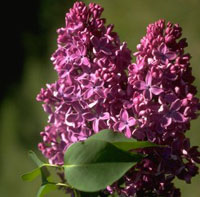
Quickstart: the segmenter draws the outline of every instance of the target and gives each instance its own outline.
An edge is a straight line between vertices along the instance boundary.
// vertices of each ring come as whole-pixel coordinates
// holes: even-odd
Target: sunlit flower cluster
[[[105,20],[101,16],[103,10],[99,5],[92,3],[87,7],[84,3],[78,1],[66,15],[66,27],[58,29],[58,47],[51,59],[58,74],[58,79],[55,83],[50,84],[38,94],[37,100],[42,101],[44,110],[49,114],[48,125],[41,134],[43,141],[39,144],[39,148],[48,159],[50,163],[62,165],[64,153],[70,144],[83,140],[105,128],[124,133],[128,137],[153,142],[165,146],[161,148],[140,150],[148,156],[122,177],[126,187],[121,187],[118,182],[107,188],[104,194],[116,192],[123,196],[180,196],[180,191],[174,187],[172,182],[175,177],[182,179],[189,183],[192,177],[198,173],[198,169],[195,163],[200,163],[200,154],[196,147],[191,147],[189,139],[185,137],[185,133],[190,127],[190,120],[197,118],[197,112],[200,108],[199,101],[195,96],[196,88],[191,84],[194,80],[189,61],[191,57],[183,50],[187,45],[186,39],[181,39],[182,31],[179,25],[170,23],[165,24],[165,20],[160,20],[148,26],[146,35],[141,39],[141,43],[137,46],[136,59],[135,63],[131,63],[131,51],[127,48],[126,43],[121,43],[117,34],[113,31],[113,25],[105,26]]]
[[[66,27],[58,29],[58,48],[51,59],[58,74],[58,79],[55,83],[47,85],[46,89],[41,89],[41,93],[37,96],[37,100],[44,102],[43,106],[45,111],[49,114],[49,124],[41,134],[43,138],[43,142],[39,144],[39,148],[46,157],[49,158],[50,163],[57,164],[63,164],[63,156],[65,151],[69,145],[77,141],[84,140],[94,133],[96,133],[105,128],[112,127],[119,112],[122,107],[121,99],[125,96],[127,81],[125,70],[126,70],[131,61],[131,52],[127,48],[125,43],[120,43],[118,35],[112,31],[113,27],[112,25],[105,26],[105,19],[100,18],[103,9],[98,5],[91,3],[87,8],[83,2],[76,2],[71,10],[66,15]]]
[[[136,62],[130,65],[128,69],[129,73],[128,83],[132,89],[129,94],[130,99],[124,107],[129,111],[134,114],[134,118],[138,121],[135,128],[132,132],[132,137],[141,140],[147,140],[162,145],[167,145],[167,148],[152,150],[143,150],[149,156],[140,163],[137,167],[139,171],[133,174],[129,173],[127,177],[127,189],[125,192],[128,196],[136,194],[139,196],[146,196],[150,195],[159,196],[180,196],[179,190],[174,188],[172,181],[175,177],[182,179],[189,183],[192,177],[198,173],[198,169],[195,163],[200,163],[200,154],[197,149],[199,147],[191,147],[189,139],[185,137],[185,132],[190,129],[190,120],[197,118],[197,111],[200,109],[199,100],[195,97],[196,89],[192,84],[194,77],[192,76],[190,64],[190,55],[184,52],[187,43],[185,38],[181,39],[182,31],[181,26],[168,22],[166,25],[164,20],[160,20],[152,24],[147,27],[147,34],[141,39],[141,43],[137,47],[138,52],[134,53],[136,57]]]

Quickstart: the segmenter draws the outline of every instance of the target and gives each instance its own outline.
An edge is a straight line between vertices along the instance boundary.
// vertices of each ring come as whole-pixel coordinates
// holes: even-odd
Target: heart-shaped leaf
[[[69,147],[65,154],[65,163],[64,167],[65,171],[65,175],[68,183],[75,188],[81,191],[89,192],[93,192],[98,191],[104,189],[109,185],[110,185],[119,179],[132,167],[142,158],[137,155],[132,155],[128,152],[119,149],[110,143],[102,140],[91,139],[84,142],[80,142],[76,143]]]

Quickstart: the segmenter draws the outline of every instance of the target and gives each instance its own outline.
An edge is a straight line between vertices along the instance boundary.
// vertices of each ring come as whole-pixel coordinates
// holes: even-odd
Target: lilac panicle
[[[127,79],[125,71],[131,61],[131,51],[126,47],[126,43],[121,43],[117,34],[113,31],[113,25],[105,25],[105,19],[101,18],[103,8],[96,4],[90,3],[88,7],[83,2],[76,2],[66,15],[65,22],[65,27],[61,28],[57,30],[58,36],[57,42],[59,46],[51,58],[55,69],[58,74],[58,80],[52,84],[48,84],[46,88],[41,90],[37,97],[38,102],[42,100],[44,109],[49,115],[48,125],[41,134],[43,141],[38,145],[43,154],[48,158],[50,163],[61,165],[63,164],[63,155],[69,145],[80,140],[84,140],[93,134],[105,128],[112,128],[119,114],[123,103],[116,101],[125,98]]]
[[[131,88],[129,105],[124,105],[134,112],[134,117],[137,121],[137,126],[132,132],[132,137],[141,140],[147,140],[162,145],[167,145],[167,147],[161,150],[144,150],[143,152],[150,155],[135,167],[140,171],[136,172],[128,173],[126,179],[126,188],[124,191],[128,197],[136,194],[136,196],[180,196],[180,191],[174,187],[172,181],[176,177],[190,183],[192,177],[198,173],[198,168],[195,163],[200,163],[200,154],[196,147],[191,147],[189,139],[185,136],[185,132],[190,128],[190,121],[197,118],[197,113],[200,108],[199,99],[195,97],[196,89],[192,84],[194,80],[189,61],[191,57],[188,53],[185,53],[184,49],[187,45],[186,38],[181,38],[182,32],[181,27],[177,24],[173,24],[169,22],[166,25],[164,20],[160,20],[152,24],[147,27],[147,34],[141,39],[141,43],[137,47],[138,52],[134,53],[136,57],[136,62],[128,66],[129,74],[128,83]]]

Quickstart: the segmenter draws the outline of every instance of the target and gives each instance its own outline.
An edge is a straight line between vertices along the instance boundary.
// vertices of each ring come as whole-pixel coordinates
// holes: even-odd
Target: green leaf
[[[33,151],[29,151],[29,153],[28,153],[31,158],[39,168],[41,166],[45,163],[41,161]]]
[[[129,150],[140,148],[153,147],[158,145],[148,142],[138,141],[134,139],[126,138],[123,134],[118,132],[114,132],[110,130],[104,130],[88,138],[85,142],[81,142],[74,144],[66,151],[65,156],[65,163],[64,168],[67,180],[70,185],[79,190],[82,191],[82,196],[86,195],[91,196],[98,196],[98,193],[90,193],[104,189],[109,185],[121,178],[128,170],[136,164],[136,162],[140,161],[142,157],[138,154],[129,153]],[[33,151],[29,151],[29,155],[38,167],[32,171],[21,176],[24,181],[30,181],[34,180],[37,176],[41,175],[42,179],[42,186],[39,191],[38,194],[39,197],[44,196],[48,191],[55,190],[58,186],[71,187],[68,185],[64,185],[60,183],[56,184],[50,183],[50,174],[47,167],[52,167],[61,168],[55,165],[46,164],[39,159]],[[83,193],[88,191],[89,193]]]
[[[37,194],[37,197],[44,197],[45,195],[46,194],[59,188],[58,187],[56,184],[48,183],[46,184],[41,186]]]
[[[159,146],[155,144],[147,141],[135,141],[133,142],[114,142],[113,145],[125,151],[136,149],[144,148],[153,147],[157,147]]]
[[[36,154],[32,151],[29,151],[29,155],[36,164],[39,167],[35,169],[34,170],[23,175],[22,176],[23,181],[30,181],[34,180],[37,176],[41,175],[42,181],[42,185],[39,190],[37,194],[37,197],[44,197],[45,194],[49,193],[49,192],[57,189],[60,187],[69,187],[71,186],[61,183],[56,183],[50,182],[50,174],[48,169],[46,168],[50,167],[57,168],[61,168],[61,166],[54,165],[43,163],[45,162],[40,161]]]
[[[60,166],[53,165],[49,164],[45,164],[45,163],[40,166],[41,167],[36,168],[33,170],[29,172],[22,175],[21,177],[23,181],[32,181],[40,175],[42,176],[42,183],[44,184],[48,182],[48,177],[49,179],[50,174],[47,168],[48,167],[54,167],[59,168]]]
[[[25,181],[32,181],[40,175],[42,176],[42,181],[43,183],[47,182],[47,178],[51,175],[50,174],[46,167],[46,164],[41,165],[43,166],[34,169],[34,170],[24,174],[24,175],[21,176],[22,180]],[[47,166],[49,166],[48,163]]]
[[[119,179],[132,167],[141,159],[136,155],[132,155],[128,152],[119,149],[110,143],[106,141],[93,139],[89,139],[84,142],[80,142],[76,143],[69,147],[65,154],[65,163],[64,167],[65,171],[65,175],[68,183],[75,188],[81,191],[90,192],[95,192],[104,189],[109,185],[110,185]]]
[[[23,181],[32,181],[33,180],[40,175],[41,175],[41,171],[40,168],[38,168],[34,169],[34,170],[23,175],[21,177]]]
[[[39,190],[37,194],[37,197],[44,197],[44,195],[52,191],[59,189],[61,187],[69,188],[73,189],[68,185],[63,183],[59,183],[47,182],[47,183],[42,185]],[[75,190],[74,192],[76,193]],[[76,195],[74,196],[76,197]]]
[[[112,144],[118,148],[123,150],[126,151],[134,149],[142,148],[153,147],[157,146],[159,145],[146,141],[137,141],[136,139],[130,138],[125,137],[125,135],[121,133],[117,132],[113,132],[112,130],[103,130],[98,133],[88,138],[88,140],[91,139],[101,140],[112,143]]]
[[[29,151],[29,155],[31,158],[35,163],[38,167],[39,168],[34,169],[34,170],[25,174],[21,177],[23,181],[31,181],[33,180],[40,175],[42,176],[42,181],[43,183],[47,182],[47,177],[51,176],[50,175],[50,174],[46,167],[45,166],[46,164],[40,160],[37,156],[33,151]]]
[[[105,130],[100,131],[100,132],[95,134],[88,138],[88,140],[91,139],[101,140],[106,141],[111,143],[118,142],[134,142],[137,140],[133,140],[135,139],[125,137],[125,135],[123,133],[115,132],[114,131],[105,129]]]

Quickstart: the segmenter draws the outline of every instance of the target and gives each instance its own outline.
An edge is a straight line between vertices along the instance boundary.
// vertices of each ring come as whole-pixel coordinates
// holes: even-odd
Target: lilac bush
[[[58,48],[52,56],[51,60],[58,75],[58,80],[52,84],[47,84],[46,89],[42,88],[37,97],[37,101],[42,101],[44,110],[49,114],[48,125],[41,134],[42,140],[38,147],[51,164],[63,165],[65,152],[72,143],[84,140],[103,129],[111,129],[117,132],[123,132],[127,137],[145,141],[149,141],[164,146],[158,149],[152,148],[138,150],[147,156],[126,174],[122,179],[125,186],[121,186],[119,181],[108,187],[103,193],[107,194],[116,192],[122,196],[180,196],[180,190],[175,188],[172,181],[177,177],[190,183],[192,177],[199,173],[196,163],[200,163],[200,154],[196,146],[192,147],[185,133],[190,127],[190,121],[197,118],[200,107],[199,100],[195,97],[197,90],[192,84],[194,78],[191,71],[190,62],[191,56],[183,51],[187,44],[185,37],[181,39],[182,30],[179,25],[170,23],[165,24],[165,20],[160,20],[148,26],[146,35],[141,39],[141,43],[137,47],[137,52],[133,54],[136,58],[135,63],[131,63],[131,53],[125,42],[121,43],[116,32],[113,32],[113,25],[105,25],[105,19],[101,18],[103,10],[99,5],[92,3],[87,7],[83,2],[76,2],[66,15],[64,28],[58,29]]]

